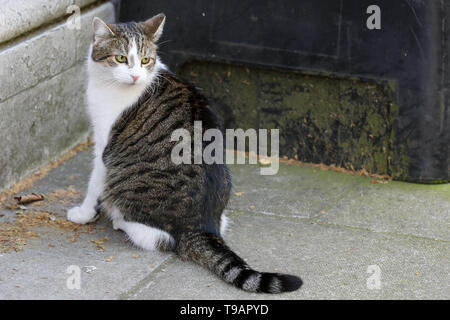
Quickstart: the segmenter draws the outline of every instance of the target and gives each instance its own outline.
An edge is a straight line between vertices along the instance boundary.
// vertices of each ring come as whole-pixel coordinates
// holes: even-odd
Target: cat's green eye
[[[153,58],[147,57],[145,59],[144,57],[141,61],[141,62],[143,65],[148,64],[151,60]]]
[[[122,63],[126,63],[127,61],[127,57],[122,55],[116,55],[115,58],[117,62]]]

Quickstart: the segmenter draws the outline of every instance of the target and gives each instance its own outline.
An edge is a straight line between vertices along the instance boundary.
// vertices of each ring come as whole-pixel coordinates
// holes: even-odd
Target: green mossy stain
[[[399,179],[407,177],[409,160],[405,152],[406,143],[396,139],[395,124],[398,108],[395,96],[395,83],[391,81],[376,81],[344,78],[317,74],[307,74],[295,72],[201,61],[191,61],[179,67],[177,73],[197,85],[210,100],[213,106],[221,115],[224,121],[225,128],[280,129],[280,155],[307,162],[331,164],[354,170],[364,169],[371,173],[386,174]]]

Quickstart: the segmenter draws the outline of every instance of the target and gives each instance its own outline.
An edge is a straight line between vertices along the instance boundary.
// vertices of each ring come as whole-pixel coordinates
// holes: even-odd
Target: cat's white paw
[[[86,210],[81,207],[74,207],[67,211],[67,219],[75,223],[80,224],[85,224],[95,220],[96,214],[96,212],[94,208],[90,209],[91,210]]]

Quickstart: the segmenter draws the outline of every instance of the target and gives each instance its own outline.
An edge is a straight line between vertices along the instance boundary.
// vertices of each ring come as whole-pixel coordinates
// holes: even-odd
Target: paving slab
[[[113,230],[110,221],[103,218],[92,226],[92,230],[88,232],[79,232],[51,227],[29,228],[38,234],[40,239],[28,240],[22,251],[0,254],[0,299],[117,299],[121,293],[132,288],[168,258],[171,254],[156,252],[146,252],[134,247],[123,232]],[[61,191],[62,196],[53,201],[46,200],[41,203],[37,202],[26,206],[24,213],[37,211],[50,212],[58,219],[65,219],[66,210],[81,201],[84,196],[92,161],[91,151],[83,151],[50,172],[50,174],[38,181],[30,188],[19,194],[42,193],[47,197],[51,194],[57,194]],[[80,269],[80,290],[67,285],[67,281],[74,273],[70,266]],[[13,221],[18,210],[12,211],[2,208],[0,222]],[[92,241],[103,240],[104,252]],[[85,272],[83,268],[93,266],[97,269],[89,273]],[[75,190],[81,193],[67,196],[66,190]]]
[[[133,247],[122,232],[114,231],[110,227],[103,229],[98,228],[91,234],[83,234],[74,242],[67,238],[67,234],[54,230],[39,230],[40,239],[27,244],[23,252],[11,253],[4,253],[0,255],[0,299],[113,299],[118,297],[122,291],[130,289],[141,281],[141,279],[154,270],[171,255],[155,252],[144,252]],[[105,237],[109,238],[105,243],[105,251],[99,251],[91,240],[99,240]],[[79,290],[74,286],[67,285],[79,270]],[[93,266],[97,268],[89,273],[88,268]]]
[[[324,171],[311,167],[299,167],[295,165],[287,165],[281,163],[277,175],[261,175],[259,165],[230,165],[233,176],[233,190],[234,196],[231,201],[229,207],[233,209],[264,213],[268,215],[286,216],[308,218],[332,206],[352,187],[362,181],[352,176],[330,171]]]
[[[28,239],[19,252],[0,253],[0,299],[450,299],[448,220],[448,185],[429,186],[392,182],[385,184],[371,184],[372,179],[296,165],[281,164],[279,174],[275,176],[260,176],[258,166],[231,165],[234,181],[232,201],[227,211],[231,222],[226,238],[228,244],[257,270],[298,274],[305,282],[299,291],[278,295],[249,294],[226,284],[201,267],[189,262],[182,262],[172,254],[156,252],[145,252],[134,247],[122,232],[112,230],[111,223],[103,218],[86,229],[75,230],[58,228],[51,225],[29,228],[39,235],[39,239]],[[26,205],[26,210],[0,209],[0,223],[17,221],[20,213],[46,212],[59,221],[63,221],[67,209],[82,201],[92,164],[92,156],[89,150],[80,152],[74,157],[62,164],[21,194],[34,192],[46,195],[44,202]],[[68,289],[67,282],[74,275],[67,272],[71,265],[80,268],[80,289]],[[375,276],[374,271],[380,275],[380,289],[368,287],[367,282]],[[82,268],[95,265],[95,270],[89,273]]]
[[[348,192],[331,208],[323,212],[317,216],[317,221],[344,226],[360,227],[375,231],[414,235],[429,238],[450,241],[450,184],[440,185],[423,185],[399,182],[390,182],[386,184],[372,184],[369,179],[365,179]]]
[[[217,280],[215,276],[194,264],[175,260],[169,266],[153,274],[147,285],[125,298],[136,299],[446,299],[450,298],[448,257],[450,253],[448,243],[412,237],[399,237],[384,233],[368,232],[363,230],[316,224],[304,221],[246,213],[235,212],[230,217],[233,226],[226,238],[231,247],[253,267],[262,271],[291,273],[301,276],[304,281],[302,288],[295,292],[276,295],[247,293]],[[372,273],[367,273],[369,266],[380,269],[380,289],[368,289],[367,282]]]

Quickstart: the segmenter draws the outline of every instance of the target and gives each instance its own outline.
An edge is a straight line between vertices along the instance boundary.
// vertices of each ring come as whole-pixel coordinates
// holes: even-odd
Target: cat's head
[[[145,85],[152,81],[154,74],[155,65],[157,62],[157,47],[156,43],[162,34],[165,18],[165,14],[159,14],[143,22],[137,23],[133,22],[129,23],[107,24],[97,17],[93,21],[93,34],[92,47],[90,56],[91,62],[101,75],[101,79],[106,83],[127,86]]]

